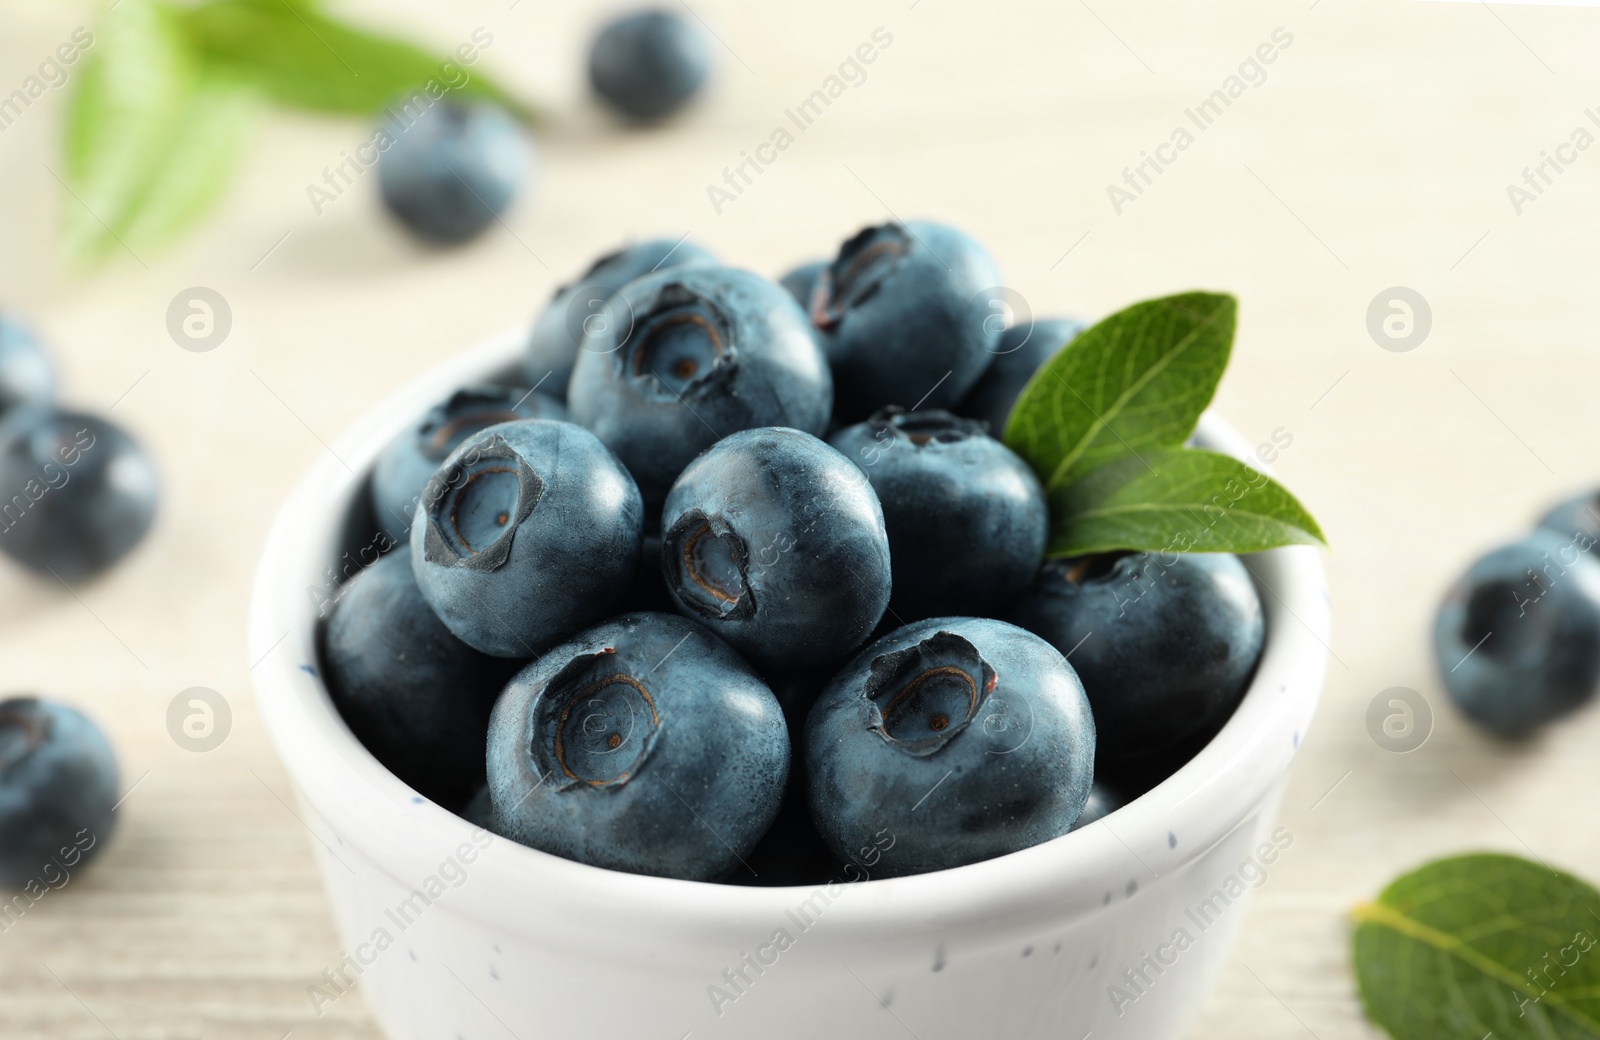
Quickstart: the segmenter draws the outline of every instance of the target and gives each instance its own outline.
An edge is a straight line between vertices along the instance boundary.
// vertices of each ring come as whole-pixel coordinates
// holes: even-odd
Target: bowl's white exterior
[[[506,335],[440,367],[364,419],[315,464],[277,517],[255,579],[249,637],[261,715],[294,782],[346,951],[321,979],[307,979],[307,1001],[319,1012],[355,983],[392,1040],[567,1037],[588,1040],[680,1040],[684,1038],[997,1040],[1162,1040],[1181,1036],[1208,992],[1231,946],[1251,890],[1264,883],[1295,838],[1272,824],[1292,759],[1314,711],[1325,673],[1329,607],[1320,557],[1310,549],[1281,549],[1249,558],[1267,609],[1268,647],[1251,690],[1223,732],[1178,774],[1107,819],[1032,849],[964,868],[914,877],[810,888],[749,888],[684,882],[609,872],[556,858],[488,834],[413,793],[372,758],[347,730],[318,679],[314,628],[339,572],[360,566],[352,528],[374,457],[396,432],[455,387],[503,371],[513,362],[521,337]],[[1201,439],[1220,450],[1248,452],[1237,436],[1208,416]]]

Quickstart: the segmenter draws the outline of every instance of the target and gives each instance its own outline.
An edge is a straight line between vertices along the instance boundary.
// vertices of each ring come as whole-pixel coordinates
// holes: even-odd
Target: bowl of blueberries
[[[603,256],[554,296],[532,324],[450,359],[359,422],[305,477],[277,518],[256,577],[250,622],[257,702],[302,804],[345,949],[307,992],[319,1012],[357,984],[389,1036],[789,1037],[1177,1037],[1193,1018],[1221,967],[1247,902],[1295,840],[1273,818],[1324,679],[1329,604],[1319,554],[1304,545],[1254,553],[1112,552],[1047,560],[1051,506],[1037,475],[997,437],[1029,379],[1084,327],[1065,318],[997,326],[971,302],[1001,282],[989,252],[963,231],[931,221],[896,221],[854,234],[835,256],[771,281],[674,239],[633,243]],[[1252,460],[1259,451],[1209,414],[1195,433],[1202,446]]]

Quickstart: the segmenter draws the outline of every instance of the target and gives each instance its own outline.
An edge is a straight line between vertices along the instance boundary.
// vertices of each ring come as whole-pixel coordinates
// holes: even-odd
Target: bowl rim
[[[1263,595],[1268,641],[1251,687],[1228,723],[1207,746],[1172,776],[1103,820],[1034,847],[964,867],[913,876],[790,887],[750,887],[634,875],[581,864],[495,837],[414,792],[370,755],[345,725],[317,673],[318,596],[336,576],[352,507],[361,502],[376,455],[408,424],[459,386],[500,378],[515,365],[526,338],[520,328],[493,337],[415,378],[359,420],[316,459],[282,506],[268,535],[252,585],[248,645],[252,684],[262,719],[302,803],[341,847],[352,847],[404,891],[439,872],[442,861],[474,848],[471,882],[450,893],[452,909],[497,928],[534,934],[555,927],[615,954],[619,938],[641,956],[651,941],[726,948],[750,941],[753,925],[780,920],[799,903],[825,899],[833,941],[852,943],[974,929],[1035,928],[1043,916],[1088,916],[1183,869],[1262,812],[1286,775],[1316,708],[1327,668],[1330,613],[1321,553],[1308,547],[1288,547],[1244,557]],[[1199,425],[1201,443],[1243,457],[1251,445],[1209,412]],[[356,873],[309,821],[322,850]],[[339,870],[323,856],[324,871]]]

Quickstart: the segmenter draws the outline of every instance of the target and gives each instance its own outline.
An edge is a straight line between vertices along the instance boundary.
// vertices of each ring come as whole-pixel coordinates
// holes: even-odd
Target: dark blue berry
[[[1071,830],[1078,830],[1103,818],[1126,804],[1126,800],[1115,790],[1102,781],[1096,780],[1091,787],[1089,794],[1082,811],[1073,825]]]
[[[1031,469],[1018,456],[984,433],[982,423],[934,410],[909,413],[890,407],[866,421],[835,433],[828,442],[858,465],[870,481],[883,507],[894,576],[890,614],[901,622],[932,616],[990,616],[1027,588],[1043,562],[1050,520],[1043,490]]]
[[[777,814],[789,766],[790,749],[782,715],[770,690],[738,654],[701,627],[676,615],[645,613],[614,618],[549,651],[514,677],[495,706],[489,732],[488,778],[496,819],[506,836],[552,854],[610,869],[692,880],[711,880],[738,869]]]
[[[489,790],[486,783],[479,787],[460,813],[461,817],[477,827],[495,834],[501,833],[495,814]]]
[[[1082,680],[1094,710],[1101,758],[1107,763],[1159,755],[1228,716],[1245,693],[1263,649],[1265,630],[1260,600],[1247,570],[1236,556],[1224,554],[1160,554],[1140,553],[1091,556],[1045,564],[1033,589],[1015,605],[1010,619],[1048,640],[1069,659]]]
[[[780,669],[821,665],[838,659],[858,646],[883,616],[890,595],[890,551],[882,511],[868,480],[845,457],[816,438],[791,428],[747,430],[722,440],[688,466],[669,493],[664,514],[663,572],[678,610],[704,624],[762,667]]]
[[[1448,592],[1438,612],[1434,633],[1437,662],[1447,691],[1468,718],[1499,734],[1515,738],[1574,711],[1592,698],[1600,679],[1600,566],[1591,555],[1596,540],[1581,530],[1558,532],[1547,527],[1480,557]]]
[[[473,238],[498,220],[512,202],[531,165],[531,149],[517,122],[501,108],[489,102],[444,100],[416,114],[407,109],[396,110],[383,126],[393,142],[379,152],[378,172],[382,199],[404,226],[420,238],[438,244],[454,244]]]
[[[988,291],[1000,288],[999,270],[981,245],[959,230],[925,220],[869,227],[844,243],[837,257],[817,279],[810,303],[810,316],[834,368],[837,413],[843,422],[856,422],[884,406],[952,408],[968,393],[992,360],[1001,330],[993,324]]]
[[[1023,388],[1042,365],[1087,327],[1084,322],[1068,318],[1032,320],[1006,329],[995,348],[993,360],[963,401],[958,411],[962,414],[987,422],[992,437],[1002,438],[1011,409]]]
[[[799,265],[786,273],[779,280],[779,284],[792,295],[801,307],[809,309],[815,285],[821,273],[829,267],[829,261],[819,260]]]
[[[14,315],[0,311],[0,418],[23,406],[49,406],[54,400],[56,379],[53,365],[33,329]]]
[[[590,82],[597,95],[625,118],[640,122],[659,121],[677,112],[703,88],[711,72],[711,50],[702,30],[678,11],[666,9],[646,9],[620,16],[603,27],[591,46],[588,65]]]
[[[73,708],[30,697],[19,697],[0,701],[0,886],[31,891],[36,887],[61,887],[72,871],[100,853],[114,830],[119,781],[115,756],[109,742],[92,720]]]
[[[423,599],[412,573],[409,553],[381,557],[344,586],[329,619],[324,641],[325,669],[332,697],[349,727],[373,755],[402,780],[432,800],[452,807],[465,801],[483,781],[486,730],[493,701],[519,665],[512,661],[486,656],[463,643],[442,624]]]
[[[552,398],[525,389],[494,385],[481,385],[461,389],[427,412],[421,420],[397,436],[379,457],[372,478],[373,507],[380,530],[395,543],[406,542],[424,486],[448,455],[469,437],[490,426],[521,419],[567,419],[566,409]]]
[[[1539,520],[1538,527],[1551,530],[1570,537],[1580,534],[1591,540],[1600,540],[1600,493],[1590,491],[1563,501],[1555,506]]]
[[[804,740],[812,812],[823,837],[843,861],[873,862],[876,876],[897,876],[961,866],[1033,846],[1068,832],[1084,807],[1093,778],[1096,730],[1082,684],[1058,651],[1034,635],[998,620],[942,617],[908,625],[867,647],[835,677],[811,711]]]
[[[628,591],[638,565],[642,531],[642,508],[636,484],[610,451],[586,430],[568,422],[525,420],[488,428],[460,445],[428,483],[411,534],[411,559],[423,597],[455,636],[482,652],[501,657],[527,658],[610,613]]]
[[[753,427],[784,426],[815,434],[824,433],[832,405],[831,375],[797,305],[780,287],[748,271],[699,265],[662,271],[629,283],[619,295],[633,319],[605,349],[586,350],[578,358],[567,398],[574,420],[590,428],[619,457],[637,481],[648,512],[655,516],[678,474],[696,455],[727,435]]]
[[[581,350],[612,350],[615,330],[630,326],[634,316],[614,297],[629,282],[660,270],[698,264],[715,264],[715,257],[704,248],[680,238],[648,240],[622,247],[597,259],[575,282],[560,287],[535,321],[523,367],[528,383],[564,401],[574,366]]]
[[[92,577],[119,561],[142,540],[154,521],[159,488],[153,464],[140,445],[109,420],[78,413],[26,409],[6,423],[11,433],[0,449],[0,492],[7,496],[0,504],[0,550],[29,568],[67,581]]]

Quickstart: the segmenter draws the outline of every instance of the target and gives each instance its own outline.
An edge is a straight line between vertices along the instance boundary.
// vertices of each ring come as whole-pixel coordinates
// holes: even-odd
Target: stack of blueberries
[[[105,418],[65,408],[56,403],[56,371],[36,332],[17,315],[0,311],[0,552],[52,584],[69,584],[94,577],[123,558],[144,538],[154,520],[159,488],[151,459],[131,436]],[[71,707],[30,696],[0,699],[0,887],[21,889],[36,898],[45,885],[58,888],[69,869],[97,854],[113,827],[118,785],[116,760],[109,742],[91,719]]]
[[[1033,846],[1094,820],[1164,779],[1218,731],[1248,686],[1264,644],[1263,610],[1245,566],[1231,555],[1117,553],[1046,561],[1049,509],[1036,474],[997,439],[1024,384],[1083,327],[1072,320],[995,323],[996,265],[981,244],[951,226],[909,220],[865,229],[845,242],[833,260],[805,265],[775,284],[683,241],[645,241],[606,255],[557,294],[535,322],[523,367],[505,383],[458,388],[386,449],[371,475],[371,505],[386,553],[342,588],[322,632],[325,674],[344,719],[375,756],[416,790],[502,835],[553,854],[605,868],[686,879],[775,885],[910,874],[965,865]]]

